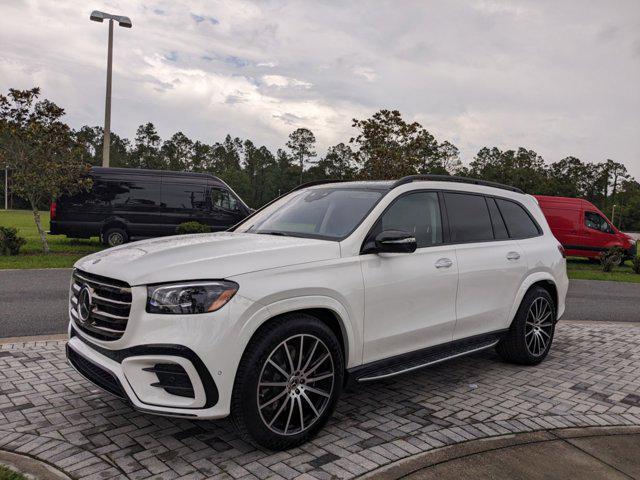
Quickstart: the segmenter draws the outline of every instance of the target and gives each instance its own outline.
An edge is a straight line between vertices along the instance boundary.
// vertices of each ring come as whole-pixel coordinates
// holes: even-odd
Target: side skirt
[[[498,331],[479,335],[442,344],[376,361],[352,368],[347,371],[348,384],[360,383],[378,380],[402,374],[423,368],[493,347],[497,344],[508,329]]]

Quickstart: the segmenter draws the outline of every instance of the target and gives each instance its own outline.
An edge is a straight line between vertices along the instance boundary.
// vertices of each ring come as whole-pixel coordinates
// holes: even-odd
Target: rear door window
[[[205,194],[205,189],[204,185],[195,185],[184,183],[163,183],[162,188],[162,202],[166,208],[170,209],[185,210],[207,210],[207,205]]]
[[[446,192],[444,195],[448,219],[449,219],[451,239],[451,243],[463,243],[489,241],[494,239],[492,223],[487,204],[484,196],[478,195],[459,193],[452,193]]]
[[[512,201],[501,199],[495,199],[506,225],[510,238],[530,238],[540,235],[539,229],[531,217],[522,206]]]
[[[119,182],[113,182],[109,181],[107,185],[106,191],[102,192],[102,197],[107,200],[114,206],[123,209],[145,207],[159,207],[161,199],[160,190],[160,183],[154,182],[125,181]]]

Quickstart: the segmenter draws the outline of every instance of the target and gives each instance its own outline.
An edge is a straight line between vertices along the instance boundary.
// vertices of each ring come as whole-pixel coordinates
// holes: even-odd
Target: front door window
[[[585,212],[585,224],[587,228],[599,231],[605,233],[614,233],[610,225],[604,217],[599,214],[595,212]]]

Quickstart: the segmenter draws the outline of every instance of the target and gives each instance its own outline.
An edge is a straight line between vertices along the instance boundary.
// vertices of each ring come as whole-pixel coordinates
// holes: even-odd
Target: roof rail
[[[485,186],[507,190],[518,193],[525,193],[524,191],[518,188],[495,182],[459,176],[432,174],[421,174],[419,175],[414,175],[406,176],[396,181],[390,188],[393,189],[402,185],[416,181],[440,181],[447,182],[466,183]]]
[[[301,184],[295,187],[286,194],[296,191],[309,187],[326,184],[342,182],[342,180],[332,179],[325,179],[323,180],[317,180],[304,183]]]

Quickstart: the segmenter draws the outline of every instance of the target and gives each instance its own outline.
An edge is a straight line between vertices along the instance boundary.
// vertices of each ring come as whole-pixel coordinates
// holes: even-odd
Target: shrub
[[[623,262],[625,253],[621,247],[616,246],[609,249],[603,252],[599,255],[599,259],[604,272],[610,272],[614,266],[618,266]]]
[[[18,255],[20,249],[27,241],[23,238],[17,235],[17,228],[8,227],[4,227],[0,226],[0,255],[10,256],[13,255]]]
[[[212,229],[208,226],[200,223],[196,221],[186,222],[181,224],[176,227],[176,233],[180,235],[186,234],[201,233],[209,233]]]

